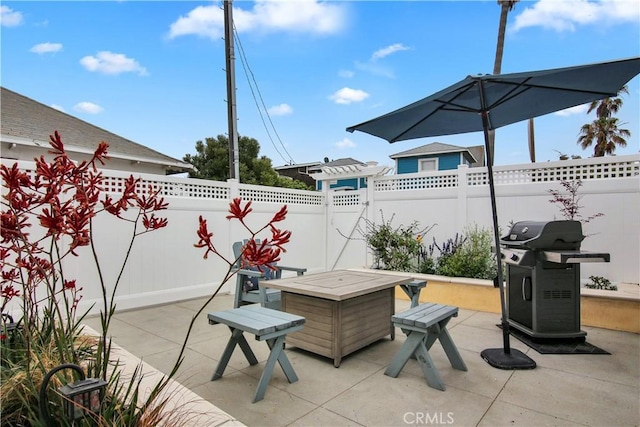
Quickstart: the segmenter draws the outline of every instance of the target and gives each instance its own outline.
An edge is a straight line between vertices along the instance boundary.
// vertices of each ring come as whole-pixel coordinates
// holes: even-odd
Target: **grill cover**
[[[514,224],[508,234],[502,238],[500,243],[506,247],[527,249],[556,250],[579,250],[581,242],[584,238],[580,221],[566,220],[548,221],[544,222],[532,221],[521,221]]]

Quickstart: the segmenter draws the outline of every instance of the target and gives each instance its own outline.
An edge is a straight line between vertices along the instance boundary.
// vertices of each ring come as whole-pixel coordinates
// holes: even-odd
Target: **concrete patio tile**
[[[590,379],[582,375],[578,375],[544,367],[539,367],[533,370],[516,371],[498,397],[498,401],[504,402],[562,419],[571,420],[585,425],[596,426],[637,426],[640,422],[640,411],[639,402],[640,390],[638,386],[632,387],[595,379]]]
[[[320,407],[290,424],[288,424],[288,427],[326,427],[331,426],[354,427],[359,427],[364,425],[343,417],[324,408]]]
[[[395,341],[386,337],[343,358],[340,368],[334,368],[332,360],[288,345],[285,350],[300,380],[289,385],[280,367],[276,366],[263,401],[251,404],[257,383],[269,354],[266,343],[246,337],[259,362],[256,366],[250,366],[240,350],[236,349],[222,379],[212,382],[210,378],[231,334],[227,326],[207,324],[206,313],[231,308],[233,301],[230,295],[218,295],[206,309],[188,344],[185,362],[175,378],[202,397],[248,426],[378,426],[439,425],[484,426],[595,425],[640,426],[638,398],[640,394],[640,335],[586,327],[588,341],[613,353],[609,355],[541,355],[515,338],[510,339],[511,346],[528,354],[539,366],[533,370],[501,370],[492,367],[479,356],[482,349],[502,347],[502,331],[495,326],[501,315],[461,309],[458,316],[449,323],[449,330],[468,368],[466,372],[452,369],[440,343],[435,343],[430,353],[448,390],[443,392],[429,387],[417,363],[411,359],[396,379],[384,375],[384,371],[407,337],[397,328]],[[147,309],[118,313],[113,321],[111,332],[115,341],[163,372],[168,372],[174,363],[180,346],[177,342],[184,334],[180,331],[205,300],[199,299]],[[88,318],[86,323],[99,328],[99,318]],[[397,301],[397,307],[409,308],[409,301]]]
[[[381,366],[357,359],[348,357],[342,360],[340,368],[334,368],[332,359],[325,358],[302,350],[298,350],[292,347],[285,350],[300,381],[289,384],[280,367],[276,366],[269,386],[277,387],[287,392],[317,405],[321,405],[344,392],[354,385],[373,375],[382,375]],[[262,371],[254,371],[250,373],[244,370],[244,372],[258,379]],[[264,362],[259,365],[264,366]]]
[[[410,308],[411,304],[412,303],[408,300],[400,299],[395,299],[395,311],[396,313],[404,311]]]
[[[445,386],[448,390],[452,387],[467,391],[494,399],[501,391],[511,376],[514,371],[508,370],[503,370],[494,368],[482,359],[479,353],[466,350],[459,350],[468,370],[464,371],[453,369],[442,347],[436,342],[429,352]],[[422,377],[424,381],[425,386],[428,386],[422,372],[421,368],[416,360],[409,360],[399,375],[409,374]]]
[[[429,387],[422,376],[404,375],[402,380],[381,374],[372,375],[365,380],[356,384],[350,389],[323,405],[326,409],[359,424],[367,426],[396,426],[436,424],[469,426],[477,424],[493,399],[451,387],[444,392]]]
[[[176,304],[172,304],[133,311],[127,311],[117,314],[115,318],[148,332],[161,332],[163,337],[178,344],[182,344],[187,333],[189,325],[196,311]],[[210,331],[206,312],[204,312],[195,320],[190,336],[190,341],[196,341],[201,340],[210,335]]]
[[[460,308],[459,308],[458,312],[458,316],[451,318],[450,322],[448,323],[448,327],[452,327],[454,325],[465,322],[476,313],[472,311]]]
[[[343,362],[350,358],[354,358],[378,365],[380,367],[386,367],[397,352],[401,347],[406,338],[400,329],[396,327],[395,339],[391,340],[389,336],[380,340],[343,358]]]
[[[448,328],[453,340],[458,348],[480,353],[482,350],[492,348],[503,348],[503,342],[502,331],[497,327],[493,328],[469,326],[464,322]],[[529,346],[510,336],[510,344],[511,348],[515,348],[532,357],[529,351],[535,352]]]
[[[609,330],[598,328],[584,327],[582,328],[587,334],[586,341],[612,353],[624,353],[636,355],[640,354],[640,335],[628,332]]]
[[[621,352],[616,352],[610,355],[596,354],[562,354],[558,355],[548,354],[536,354],[535,357],[538,366],[559,370],[569,373],[575,373],[586,377],[634,387],[639,387],[638,380],[640,376],[640,362],[638,353],[632,354]]]
[[[496,325],[501,323],[501,315],[497,313],[479,312],[474,312],[469,310],[465,310],[465,313],[468,313],[468,316],[462,319],[460,322],[466,326],[470,326],[475,327],[501,332],[501,331]],[[463,316],[459,315],[459,319]]]
[[[131,353],[138,357],[142,357],[174,349],[180,346],[172,341],[157,335],[132,326],[128,323],[115,318],[111,322],[108,335],[116,343]],[[86,319],[83,323],[93,328],[100,334],[101,328],[99,318],[92,318]]]
[[[187,348],[184,354],[184,359],[179,369],[173,378],[181,384],[190,389],[202,384],[209,382],[216,366],[218,361]],[[169,374],[173,368],[179,353],[179,347],[166,352],[157,353],[143,358],[144,361],[165,374]],[[225,375],[235,371],[233,368],[228,367],[225,371]]]
[[[210,369],[210,374],[212,374],[219,360],[223,354],[231,334],[230,330],[224,325],[207,325],[211,332],[209,339],[187,345],[190,349],[214,360],[215,364]],[[263,362],[267,360],[270,352],[267,342],[255,340],[252,334],[244,334],[247,341],[258,361]],[[226,369],[231,368],[237,370],[245,369],[250,366],[240,347],[236,346]]]
[[[225,310],[233,307],[233,296],[225,293],[220,293],[214,297],[205,308],[203,312],[205,313],[211,311]],[[186,300],[175,303],[178,306],[187,309],[195,313],[198,309],[199,310],[208,299],[209,298],[198,298],[194,299]]]
[[[548,426],[583,426],[583,424],[545,414],[507,403],[498,401],[491,406],[478,425],[480,427],[526,426],[535,427]]]
[[[317,405],[274,387],[270,384],[267,388],[264,399],[256,403],[252,403],[258,380],[242,372],[235,372],[219,379],[196,387],[192,390],[204,399],[212,403],[217,407],[228,413],[232,414],[241,422],[248,426],[286,426],[310,413],[316,409]]]

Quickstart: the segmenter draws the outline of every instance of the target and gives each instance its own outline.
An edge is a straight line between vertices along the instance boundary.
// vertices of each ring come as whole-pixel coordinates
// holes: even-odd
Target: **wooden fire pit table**
[[[306,317],[305,326],[303,330],[287,335],[286,343],[334,360],[334,366],[339,367],[343,357],[388,335],[394,338],[394,328],[391,322],[391,317],[395,311],[395,287],[410,282],[412,278],[381,273],[352,271],[348,269],[261,282],[262,286],[281,290],[281,310],[290,313]]]

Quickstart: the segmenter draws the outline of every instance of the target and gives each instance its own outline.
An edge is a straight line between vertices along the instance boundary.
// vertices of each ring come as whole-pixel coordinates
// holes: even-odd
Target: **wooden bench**
[[[427,283],[426,280],[414,280],[408,283],[399,285],[400,287],[405,293],[409,298],[411,302],[411,308],[415,307],[419,304],[419,300],[420,294],[422,289],[426,287]]]
[[[258,362],[243,334],[245,332],[255,335],[255,339],[259,341],[266,341],[270,349],[270,353],[256,390],[253,401],[254,403],[263,399],[277,360],[289,383],[297,382],[298,378],[283,349],[286,335],[289,333],[301,330],[305,321],[303,317],[264,307],[254,304],[228,310],[209,313],[208,318],[210,324],[225,324],[231,329],[231,336],[211,379],[213,381],[221,378],[236,346],[239,345],[250,365],[256,365]]]
[[[401,348],[392,360],[385,372],[386,375],[396,378],[412,356],[416,358],[430,387],[444,391],[445,387],[428,351],[437,339],[439,340],[453,368],[458,370],[467,371],[467,368],[458,351],[446,327],[451,318],[457,316],[458,312],[457,307],[431,303],[425,303],[400,313],[393,315],[391,319],[394,326],[401,328],[407,337]]]

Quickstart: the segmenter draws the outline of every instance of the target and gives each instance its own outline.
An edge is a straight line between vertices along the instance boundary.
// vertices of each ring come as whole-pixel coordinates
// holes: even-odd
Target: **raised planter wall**
[[[619,284],[619,291],[608,291],[581,288],[581,325],[635,333],[640,335],[640,286],[632,284]],[[415,279],[423,279],[427,281],[427,285],[420,295],[420,303],[432,302],[450,305],[472,310],[501,314],[499,290],[493,286],[493,281],[411,273]],[[408,300],[406,294],[398,287],[396,291],[396,298]],[[384,271],[390,274],[407,275],[407,273]]]

